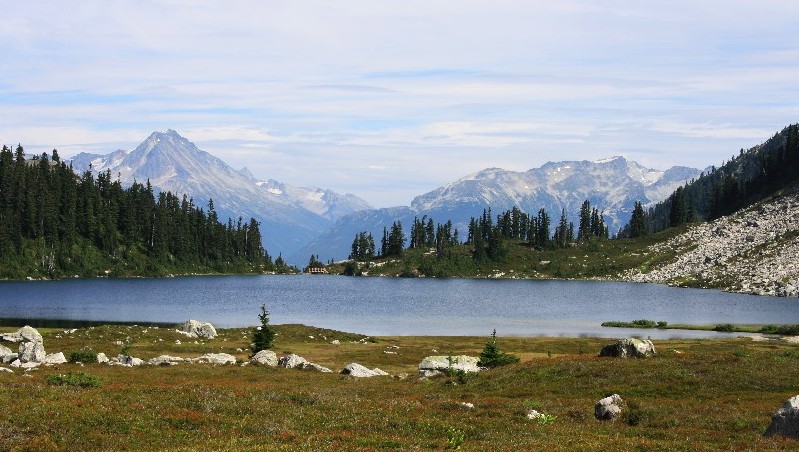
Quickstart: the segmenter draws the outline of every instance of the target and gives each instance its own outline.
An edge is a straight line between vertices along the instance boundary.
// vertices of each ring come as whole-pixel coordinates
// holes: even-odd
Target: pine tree
[[[629,223],[629,233],[630,237],[634,238],[644,236],[647,232],[646,217],[643,210],[642,204],[636,200],[634,209],[632,213],[631,219]]]
[[[677,188],[671,197],[670,220],[670,226],[675,227],[686,223],[688,219],[688,213],[683,186]]]
[[[519,362],[519,358],[514,355],[505,353],[501,351],[497,343],[496,330],[494,329],[491,336],[480,355],[478,363],[479,366],[493,368],[505,365]]]
[[[273,327],[269,325],[269,313],[267,309],[266,304],[262,304],[261,309],[261,313],[258,315],[261,325],[253,331],[252,337],[253,347],[253,356],[260,351],[269,349],[273,346],[275,334]]]
[[[582,205],[580,211],[580,217],[578,229],[578,236],[579,240],[584,240],[588,238],[590,234],[591,214],[591,208],[589,200],[585,200]]]

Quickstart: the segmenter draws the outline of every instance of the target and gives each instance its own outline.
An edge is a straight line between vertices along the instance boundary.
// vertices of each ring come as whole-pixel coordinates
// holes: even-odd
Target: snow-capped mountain
[[[636,200],[646,205],[662,200],[680,185],[700,174],[699,170],[682,167],[675,167],[665,171],[646,168],[623,157],[614,157],[595,161],[579,161],[549,162],[539,168],[531,169],[525,172],[516,172],[493,168],[469,175],[426,194],[416,197],[411,204],[412,209],[419,212],[458,211],[475,205],[490,206],[497,211],[517,206],[525,211],[534,212],[542,207],[556,215],[564,207],[569,215],[578,212],[581,205],[587,198],[593,206],[605,211],[605,216],[613,231],[627,221]]]
[[[256,184],[272,196],[297,205],[322,217],[332,221],[356,211],[373,209],[373,207],[357,196],[350,194],[343,195],[333,191],[314,187],[296,187],[270,179],[266,181],[257,181]]]
[[[546,209],[554,223],[560,215],[561,209],[565,209],[569,219],[577,224],[577,216],[582,203],[587,200],[602,212],[612,234],[628,222],[635,202],[640,200],[645,206],[665,199],[679,186],[700,175],[700,170],[686,167],[674,167],[664,171],[648,168],[622,157],[614,157],[595,161],[576,161],[550,162],[522,173],[492,167],[469,175],[415,198],[410,207],[358,212],[342,218],[329,230],[301,250],[301,254],[317,253],[322,258],[342,259],[348,255],[352,239],[358,231],[369,230],[377,239],[382,233],[382,227],[401,220],[407,234],[413,218],[425,215],[437,222],[451,220],[464,236],[469,219],[480,215],[484,209],[490,208],[496,214],[516,206],[532,215],[542,208]]]
[[[192,198],[196,205],[206,206],[211,198],[220,218],[254,218],[260,222],[266,248],[271,253],[291,254],[330,226],[334,220],[360,209],[371,209],[370,205],[354,195],[343,195],[324,189],[294,187],[274,181],[260,182],[245,168],[237,171],[218,158],[200,149],[172,129],[165,132],[155,132],[130,153],[121,150],[105,155],[81,153],[71,159],[74,171],[82,173],[88,170],[97,173],[108,170],[126,186],[138,181],[143,183],[149,180],[156,190],[184,194]]]

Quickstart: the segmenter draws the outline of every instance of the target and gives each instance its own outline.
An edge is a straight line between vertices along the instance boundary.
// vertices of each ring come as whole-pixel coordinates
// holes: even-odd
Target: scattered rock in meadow
[[[307,360],[300,356],[295,354],[291,354],[280,358],[279,363],[280,367],[291,368],[295,368],[300,367],[303,363],[307,363]]]
[[[1,367],[0,368],[0,372],[13,373],[14,373],[12,369]]]
[[[544,414],[537,411],[537,410],[533,409],[529,409],[526,415],[527,419],[532,420],[537,420],[544,417]]]
[[[2,357],[2,362],[6,364],[12,362],[16,360],[18,360],[18,353],[11,353]]]
[[[179,363],[184,362],[184,358],[180,357],[166,355],[162,355],[157,357],[149,359],[147,363],[151,365],[165,366],[169,366],[176,365]]]
[[[217,336],[216,330],[212,324],[207,322],[202,322],[192,319],[188,319],[182,326],[182,330],[175,330],[191,338],[197,338],[212,339]]]
[[[323,373],[332,373],[332,370],[330,369],[315,363],[310,362],[306,362],[297,367],[304,370],[308,370],[317,371]]]
[[[276,353],[270,350],[261,350],[250,358],[249,362],[254,364],[265,365],[269,366],[274,367],[278,365],[278,359]]]
[[[330,343],[333,345],[340,345],[340,341],[338,340],[334,340]]]
[[[59,353],[48,354],[44,357],[43,362],[45,364],[60,364],[67,363],[67,360],[62,352],[57,352]]]
[[[127,355],[123,355],[121,354],[117,356],[117,364],[129,367],[134,367],[143,365],[144,361],[142,359],[134,357]]]
[[[31,327],[26,325],[17,331],[13,333],[8,333],[0,334],[0,339],[11,342],[43,342],[43,339],[40,333],[35,329]]]
[[[596,402],[595,407],[595,418],[599,420],[609,420],[614,421],[621,413],[623,405],[623,400],[617,393],[604,398]]]
[[[209,353],[201,356],[194,361],[207,362],[213,364],[236,364],[236,358],[232,355],[224,353]]]
[[[644,340],[633,338],[627,338],[616,341],[616,343],[607,345],[602,348],[599,354],[601,357],[638,358],[644,358],[654,356],[656,352],[654,345],[650,340]]]
[[[22,342],[19,347],[18,358],[20,362],[25,363],[29,362],[42,363],[46,355],[43,344],[44,343],[40,342]]]
[[[108,357],[103,353],[101,352],[97,354],[97,362],[101,364],[110,362],[109,361]]]
[[[454,356],[428,356],[421,361],[419,365],[419,375],[422,377],[428,377],[445,374],[451,371],[478,372],[482,369],[478,365],[479,358],[464,355]]]
[[[470,410],[474,409],[475,407],[476,406],[472,403],[468,402],[462,402],[459,404],[465,408],[465,409]]]
[[[377,368],[373,369],[369,369],[366,367],[357,363],[351,363],[344,367],[344,369],[339,373],[343,374],[348,375],[355,377],[362,378],[378,376],[384,376],[389,374]]]
[[[763,436],[769,436],[778,435],[792,438],[799,439],[799,394],[787,400],[774,414],[771,422]]]
[[[27,371],[37,368],[43,363],[39,362],[22,362],[18,359],[8,364],[12,367],[25,369]]]
[[[0,345],[0,359],[1,361],[4,357],[13,353],[13,351],[7,347]]]

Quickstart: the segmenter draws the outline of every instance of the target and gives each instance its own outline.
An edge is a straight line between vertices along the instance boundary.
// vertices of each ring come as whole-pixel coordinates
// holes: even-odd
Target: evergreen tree
[[[486,254],[493,262],[501,262],[505,260],[508,252],[503,240],[503,236],[501,228],[502,227],[496,226],[493,230],[487,247]]]
[[[269,313],[267,309],[266,304],[262,304],[261,309],[261,313],[258,315],[261,325],[253,331],[252,337],[253,347],[253,356],[260,351],[272,348],[274,342],[275,332],[273,328],[269,323]]]
[[[579,223],[578,230],[578,236],[579,240],[583,240],[588,239],[590,234],[591,228],[591,208],[589,200],[585,200],[582,205],[580,211]]]
[[[670,198],[671,202],[670,215],[670,224],[672,227],[679,226],[686,223],[688,219],[688,213],[683,186],[677,188]]]
[[[646,217],[643,210],[642,204],[638,201],[636,201],[632,215],[629,225],[629,236],[633,238],[644,236],[647,232]]]
[[[497,344],[496,331],[495,329],[480,355],[478,365],[482,367],[494,368],[500,366],[519,362],[519,358],[514,355],[502,352]]]
[[[383,257],[388,257],[392,256],[397,257],[401,257],[404,251],[406,238],[405,238],[402,227],[401,222],[397,221],[392,224],[392,226],[386,238],[386,244],[382,254]]]
[[[568,230],[569,228],[565,208],[563,208],[559,223],[555,230],[553,240],[556,246],[560,248],[564,248],[568,246]]]

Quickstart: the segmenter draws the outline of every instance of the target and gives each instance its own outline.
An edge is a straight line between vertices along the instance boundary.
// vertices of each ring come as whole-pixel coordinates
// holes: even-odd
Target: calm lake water
[[[208,321],[219,327],[236,327],[256,325],[260,304],[266,303],[271,313],[271,324],[298,323],[372,335],[489,335],[495,327],[499,335],[539,336],[587,336],[618,337],[634,335],[656,338],[689,337],[719,337],[718,333],[669,330],[632,330],[600,327],[602,321],[646,319],[688,324],[749,323],[799,323],[799,300],[723,293],[715,290],[684,289],[648,284],[572,281],[364,278],[325,276],[204,276],[161,279],[93,279],[24,282],[0,282],[0,318],[84,320],[149,323],[179,323],[189,318]]]

